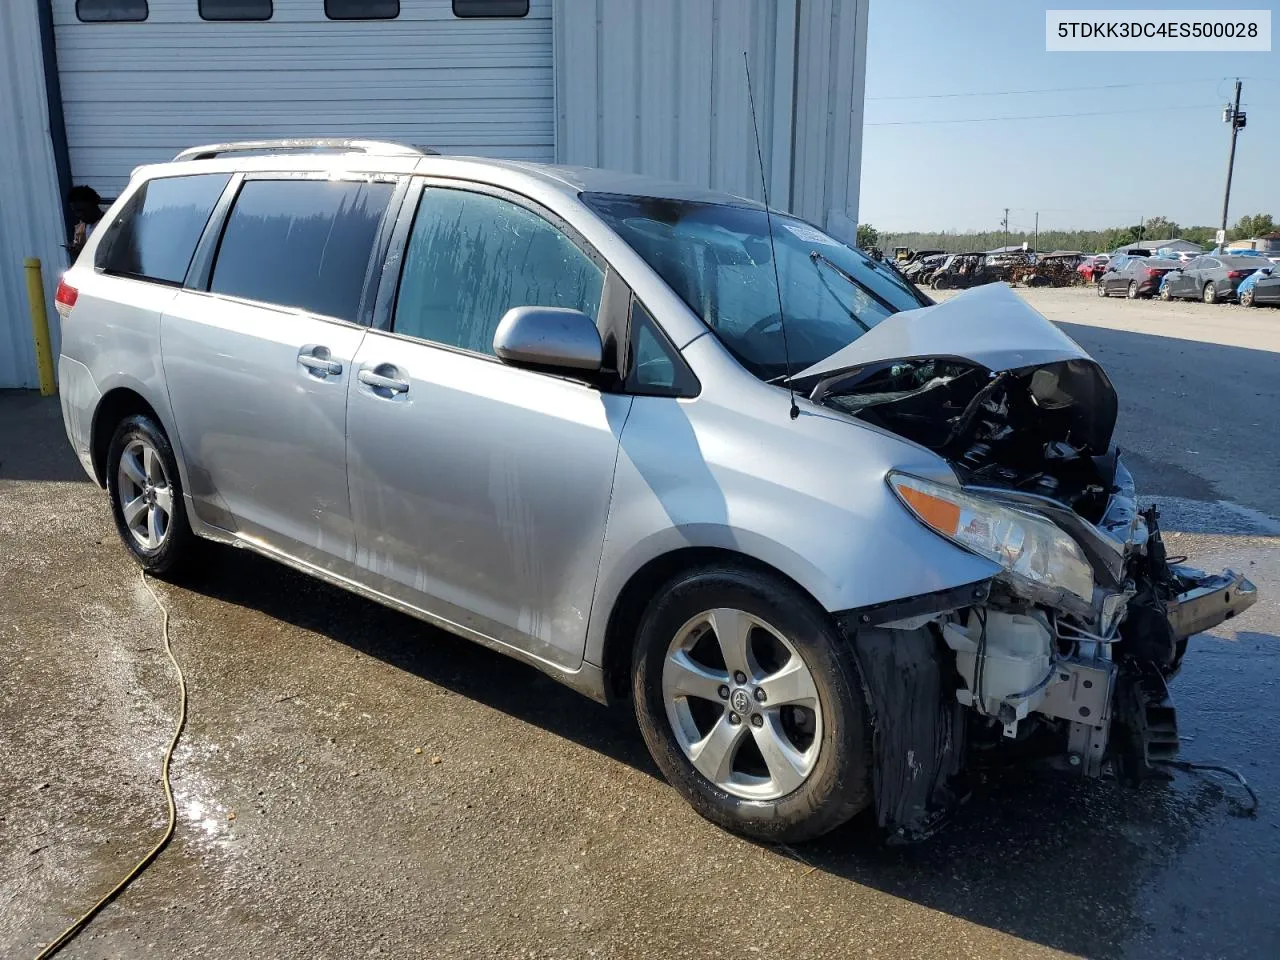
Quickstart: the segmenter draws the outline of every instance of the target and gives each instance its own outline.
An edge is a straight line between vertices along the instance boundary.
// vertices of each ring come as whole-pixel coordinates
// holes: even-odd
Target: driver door
[[[368,585],[427,614],[452,630],[515,647],[568,669],[580,666],[603,541],[620,435],[633,399],[577,380],[505,365],[493,355],[493,334],[507,309],[527,305],[570,307],[599,318],[605,266],[548,214],[513,196],[473,186],[431,184],[401,219],[411,218],[397,294],[382,328],[369,331],[354,360],[348,396],[348,474],[356,543],[356,563]],[[399,260],[392,256],[382,285],[394,287]]]

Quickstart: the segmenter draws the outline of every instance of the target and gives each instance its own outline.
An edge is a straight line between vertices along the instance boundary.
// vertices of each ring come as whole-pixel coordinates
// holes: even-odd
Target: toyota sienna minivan
[[[878,827],[902,838],[928,835],[963,796],[972,752],[1011,742],[1080,776],[1154,774],[1178,749],[1167,683],[1179,670],[1191,636],[1250,606],[1255,588],[1231,570],[1212,576],[1168,560],[1153,509],[1142,511],[1113,441],[1117,396],[1100,365],[1002,284],[983,286],[936,305],[899,276],[814,225],[734,196],[602,170],[441,156],[393,143],[319,140],[250,142],[194,148],[136,172],[59,285],[60,389],[67,434],[87,473],[106,489],[123,546],[147,572],[198,576],[201,539],[254,551],[519,659],[603,702],[630,701],[657,766],[698,812],[730,830],[781,842],[818,836],[868,808]]]

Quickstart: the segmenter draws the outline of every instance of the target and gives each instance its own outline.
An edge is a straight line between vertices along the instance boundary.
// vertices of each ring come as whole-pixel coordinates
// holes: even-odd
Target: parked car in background
[[[1085,256],[1077,268],[1077,272],[1089,282],[1093,282],[1100,278],[1105,271],[1110,259],[1106,254]]]
[[[1164,299],[1201,299],[1207,303],[1234,300],[1241,282],[1261,267],[1263,258],[1252,256],[1206,255],[1197,258],[1184,266],[1172,276],[1162,292]]]
[[[1238,289],[1238,299],[1241,305],[1248,307],[1266,305],[1280,306],[1280,273],[1275,268],[1265,267],[1256,271],[1244,280]]]
[[[1172,259],[1149,257],[1120,257],[1112,262],[1097,284],[1098,296],[1105,297],[1122,292],[1130,299],[1147,298],[1156,294],[1165,275],[1178,268],[1178,262]]]

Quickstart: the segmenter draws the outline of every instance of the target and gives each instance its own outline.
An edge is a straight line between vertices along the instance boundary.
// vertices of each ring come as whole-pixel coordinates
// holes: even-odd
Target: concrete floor
[[[1280,312],[1097,300],[1074,289],[1027,295],[1105,363],[1123,397],[1120,434],[1142,489],[1161,498],[1174,549],[1210,566],[1246,568],[1264,596],[1250,612],[1195,642],[1176,686],[1187,757],[1238,765],[1263,797],[1258,816],[1243,815],[1237,787],[1190,775],[1139,791],[1010,772],[983,783],[946,833],[917,847],[881,849],[858,824],[795,850],[756,846],[706,825],[659,779],[628,714],[599,707],[525,667],[255,557],[222,549],[186,585],[157,584],[190,685],[190,719],[173,766],[180,818],[174,842],[144,876],[64,952],[67,957],[337,958],[370,955],[441,957],[823,956],[934,957],[1278,957],[1280,949],[1280,756],[1280,538],[1278,394]],[[103,493],[85,479],[63,438],[56,402],[14,393],[0,397],[0,859],[0,956],[29,957],[117,879],[155,841],[165,820],[157,767],[174,718],[174,681],[161,648],[160,616],[116,540]]]

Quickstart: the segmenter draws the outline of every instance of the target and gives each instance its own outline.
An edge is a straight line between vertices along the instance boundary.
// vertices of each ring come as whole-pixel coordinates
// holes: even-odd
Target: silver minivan
[[[936,305],[897,274],[808,223],[732,196],[600,170],[439,156],[412,147],[365,141],[277,141],[197,147],[135,173],[59,286],[60,388],[67,434],[86,471],[106,489],[124,546],[148,572],[198,576],[202,538],[252,550],[525,661],[600,701],[630,701],[657,766],[700,813],[733,831],[782,842],[821,835],[869,807],[880,828],[905,838],[929,834],[963,796],[970,756],[1012,742],[1081,776],[1156,774],[1179,742],[1165,683],[1179,670],[1189,638],[1253,603],[1253,585],[1229,571],[1212,576],[1167,561],[1154,510],[1139,511],[1131,480],[1112,444],[1117,398],[1104,372],[1083,350],[1003,285],[983,286]]]

